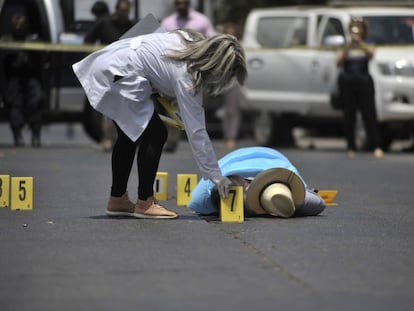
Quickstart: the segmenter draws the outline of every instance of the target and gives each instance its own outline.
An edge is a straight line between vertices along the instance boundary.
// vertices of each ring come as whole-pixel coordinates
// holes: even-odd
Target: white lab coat
[[[136,141],[141,135],[147,126],[154,112],[154,105],[150,95],[156,92],[163,96],[177,101],[180,114],[197,164],[203,177],[211,179],[223,176],[218,166],[216,156],[206,130],[202,96],[201,92],[194,94],[191,88],[193,84],[191,75],[187,71],[186,62],[175,61],[163,56],[172,50],[184,47],[176,33],[156,33],[136,37],[119,40],[104,48],[89,55],[79,62],[73,65],[73,69],[85,91],[91,105],[97,110],[115,121],[122,130],[131,140]]]

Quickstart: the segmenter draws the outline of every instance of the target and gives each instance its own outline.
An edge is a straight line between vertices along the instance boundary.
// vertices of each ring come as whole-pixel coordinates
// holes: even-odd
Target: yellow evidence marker
[[[10,207],[10,175],[0,175],[0,208],[5,207]]]
[[[11,177],[11,210],[32,210],[33,206],[33,177]]]
[[[230,189],[229,194],[227,198],[221,198],[220,205],[220,217],[222,222],[231,222],[244,223],[244,213],[243,186],[231,186]]]
[[[168,173],[166,172],[157,172],[155,181],[154,182],[154,197],[158,200],[167,200],[168,198]]]
[[[337,190],[318,190],[318,195],[324,200],[326,205],[329,206],[338,206],[338,203],[334,203],[333,201],[336,196],[338,192]]]
[[[177,174],[177,205],[180,206],[187,206],[187,205],[191,199],[191,194],[193,190],[197,184],[197,174]]]

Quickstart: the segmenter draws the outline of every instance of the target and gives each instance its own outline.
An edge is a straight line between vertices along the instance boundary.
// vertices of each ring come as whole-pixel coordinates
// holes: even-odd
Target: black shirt
[[[354,48],[349,50],[345,53],[343,65],[344,73],[348,74],[357,75],[367,75],[368,73],[368,68],[369,58],[365,51],[361,50],[363,49]]]
[[[124,21],[117,20],[115,16],[107,16],[109,17],[104,17],[100,19],[93,25],[84,38],[84,42],[88,43],[92,43],[99,42],[102,44],[108,44],[113,42],[117,40],[128,30],[133,26],[133,22],[128,20]]]

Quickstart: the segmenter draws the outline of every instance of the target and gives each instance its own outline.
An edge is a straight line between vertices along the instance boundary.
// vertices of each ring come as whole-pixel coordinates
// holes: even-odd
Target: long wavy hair
[[[237,82],[242,86],[247,76],[244,52],[238,40],[234,36],[227,34],[221,34],[213,36],[209,38],[204,38],[200,33],[188,29],[184,30],[173,31],[178,34],[186,48],[179,50],[173,50],[164,56],[176,60],[185,61],[187,64],[187,70],[192,76],[194,84],[193,88],[196,93],[202,90],[207,94],[215,96],[225,91],[233,86]],[[184,31],[189,35],[185,36]]]

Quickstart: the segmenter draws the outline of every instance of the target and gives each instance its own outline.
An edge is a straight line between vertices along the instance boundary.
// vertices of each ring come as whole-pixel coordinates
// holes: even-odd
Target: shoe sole
[[[106,211],[106,215],[110,217],[134,217],[134,213],[122,212],[116,212],[110,211]]]
[[[163,215],[149,215],[138,213],[133,213],[132,216],[133,217],[141,219],[173,219],[178,217],[178,215],[171,216]]]

